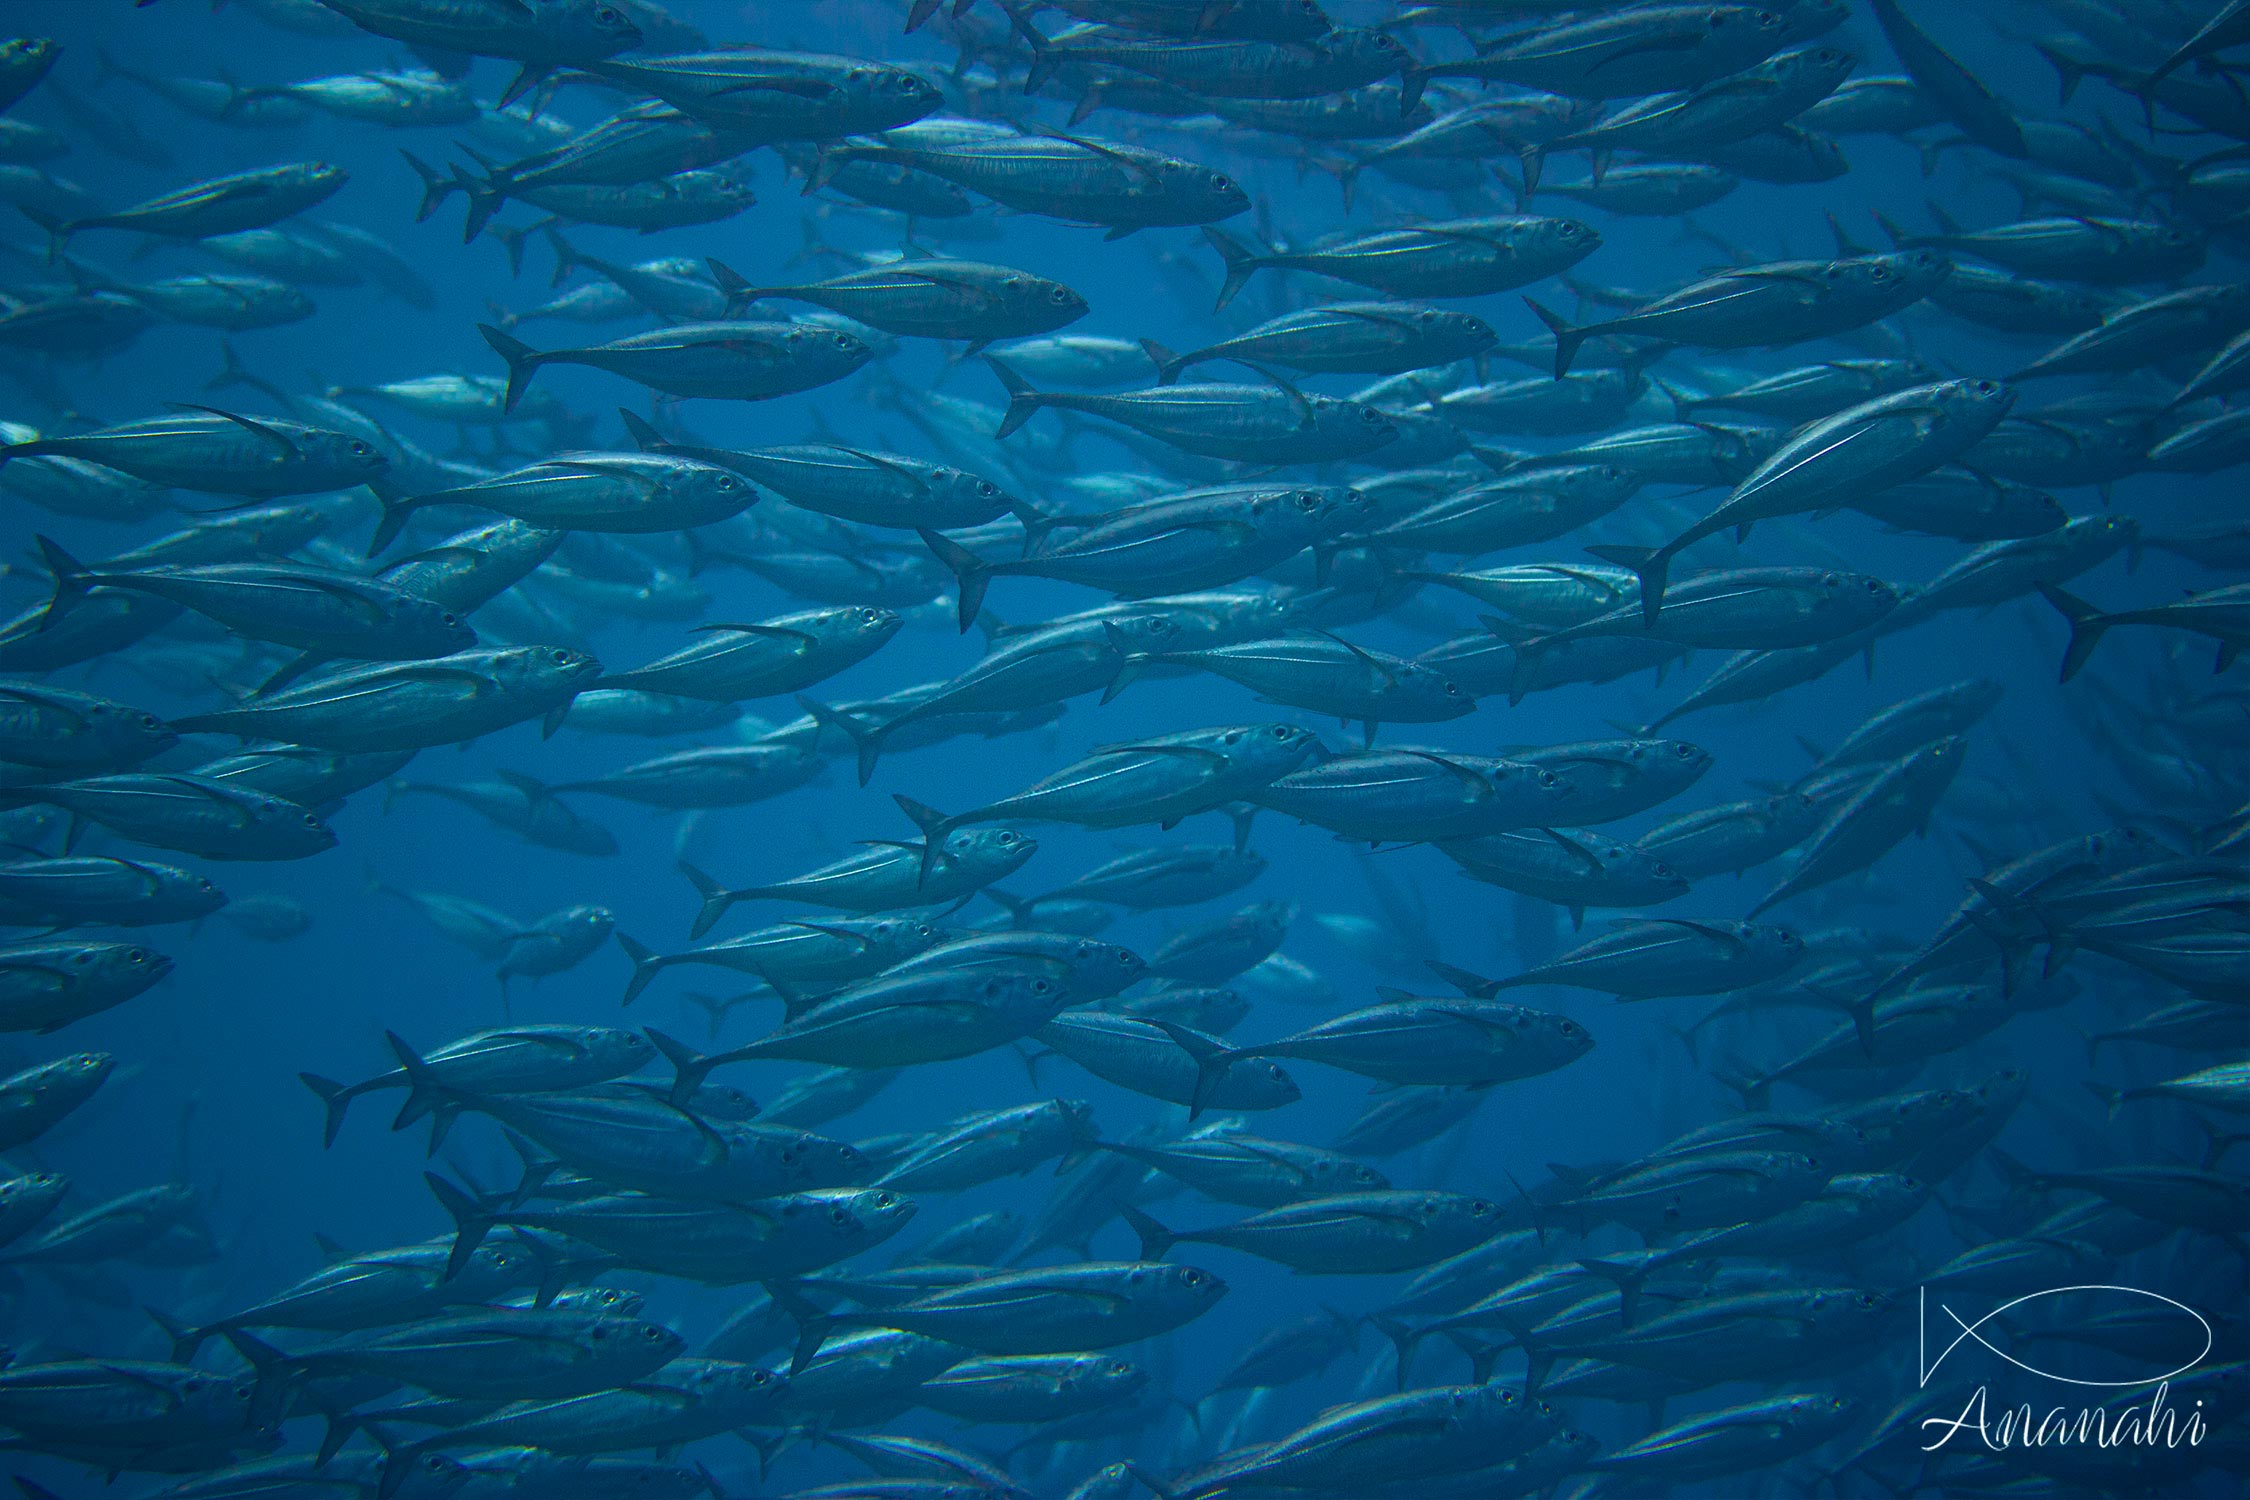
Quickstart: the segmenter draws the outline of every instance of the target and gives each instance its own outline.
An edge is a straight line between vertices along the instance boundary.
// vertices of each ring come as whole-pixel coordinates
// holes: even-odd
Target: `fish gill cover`
[[[2250,859],[2250,417],[2250,5],[2233,0],[184,0],[14,0],[0,23],[0,515],[0,1447],[23,1495],[363,1500],[1596,1497],[2231,1496],[2246,1482]]]

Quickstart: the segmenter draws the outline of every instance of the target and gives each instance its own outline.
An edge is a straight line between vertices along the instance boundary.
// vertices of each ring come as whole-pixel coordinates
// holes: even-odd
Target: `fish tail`
[[[504,403],[504,412],[513,412],[545,356],[507,333],[489,324],[478,324],[478,329],[490,347],[504,359],[508,366],[508,380]]]
[[[370,487],[380,507],[377,524],[371,536],[364,555],[369,559],[377,557],[394,543],[411,517],[423,502],[419,497],[400,495],[386,487]]]
[[[920,884],[927,884],[942,856],[946,837],[957,824],[956,820],[928,806],[902,794],[894,794],[893,800],[920,829],[924,835],[920,875]]]
[[[1395,1349],[1397,1389],[1403,1392],[1407,1387],[1407,1378],[1412,1358],[1424,1336],[1424,1331],[1415,1329],[1398,1320],[1382,1314],[1372,1314],[1367,1320],[1389,1339]]]
[[[1152,1019],[1152,1023],[1169,1036],[1194,1062],[1197,1072],[1189,1103],[1189,1118],[1191,1122],[1207,1108],[1233,1062],[1250,1054],[1245,1050],[1217,1046],[1209,1038],[1170,1021]]]
[[[191,1361],[199,1348],[211,1335],[212,1330],[205,1328],[191,1328],[157,1308],[144,1306],[144,1310],[170,1340],[171,1348],[170,1358],[174,1364],[185,1364]]]
[[[1048,38],[1041,34],[1014,5],[1003,5],[1012,28],[1031,50],[1031,60],[1027,67],[1023,91],[1026,96],[1037,94],[1059,69],[1065,59],[1052,46]]]
[[[508,262],[511,280],[521,275],[526,243],[535,229],[530,226],[523,227],[495,224],[490,226],[489,232],[502,246]],[[557,281],[550,284],[558,284],[562,269],[558,263]]]
[[[1433,72],[1430,68],[1409,65],[1401,74],[1401,115],[1410,114],[1420,103]]]
[[[357,1095],[353,1088],[314,1073],[300,1071],[299,1078],[322,1102],[324,1109],[323,1148],[332,1147],[339,1134],[349,1104]]]
[[[1753,1077],[1745,1072],[1729,1069],[1725,1071],[1714,1071],[1712,1076],[1725,1087],[1739,1096],[1746,1111],[1763,1111],[1770,1107],[1770,1095],[1773,1079]]]
[[[716,257],[705,257],[705,265],[713,280],[726,299],[724,316],[731,319],[739,316],[749,305],[757,300],[761,289],[755,287],[744,277]]]
[[[703,903],[691,928],[691,937],[699,939],[709,931],[742,895],[725,887],[712,877],[683,859],[679,864],[680,870],[695,888]]]
[[[958,585],[958,619],[960,632],[966,634],[981,611],[991,576],[992,565],[951,539],[926,528],[917,528],[918,535],[937,559],[953,573]]]
[[[1878,226],[1890,241],[1894,248],[1903,248],[1914,237],[1895,221],[1880,210],[1873,210],[1873,216]]]
[[[401,154],[422,182],[423,195],[415,215],[416,223],[427,221],[455,192],[467,192],[464,177],[457,171],[451,176],[442,175],[434,168],[411,152],[402,150]]]
[[[2035,43],[2034,48],[2056,72],[2060,99],[2063,104],[2068,104],[2088,73],[2082,64],[2052,49]]]
[[[41,616],[38,629],[43,631],[58,623],[67,611],[85,598],[98,581],[98,577],[48,536],[40,534],[34,538],[42,559],[54,578],[54,591],[48,606]]]
[[[692,1098],[716,1063],[713,1058],[704,1056],[677,1039],[654,1028],[648,1028],[645,1033],[675,1071],[675,1078],[669,1096],[674,1105],[683,1105]]]
[[[2119,1108],[2126,1100],[2126,1090],[2092,1081],[2084,1085],[2105,1107],[2107,1120],[2114,1121]],[[2089,1041],[2089,1063],[2092,1059],[2093,1043]]]
[[[1620,1322],[1629,1328],[1634,1322],[1646,1276],[1659,1263],[1653,1256],[1639,1261],[1627,1256],[1605,1257],[1595,1256],[1580,1260],[1579,1265],[1588,1272],[1613,1282],[1620,1291]]]
[[[448,1101],[445,1090],[433,1077],[424,1059],[395,1032],[385,1031],[386,1039],[408,1079],[408,1092],[392,1128],[400,1130],[426,1114],[438,1112]],[[437,1143],[433,1138],[433,1150]]]
[[[1224,265],[1224,278],[1215,309],[1222,310],[1239,294],[1251,274],[1264,262],[1239,241],[1214,227],[1207,225],[1202,228],[1203,237],[1220,256]]]
[[[2062,660],[2059,680],[2066,683],[2079,672],[2110,626],[2110,620],[2084,601],[2056,586],[2041,582],[2034,585],[2041,594],[2067,621],[2070,634]]]
[[[1440,961],[1425,959],[1425,966],[1438,976],[1459,989],[1464,996],[1480,999],[1490,999],[1507,986],[1508,981],[1490,979]]]
[[[52,264],[60,259],[76,227],[74,223],[65,221],[44,210],[18,204],[18,211],[47,233],[49,240],[48,261]]]
[[[1153,1262],[1162,1260],[1177,1241],[1176,1235],[1145,1212],[1129,1204],[1119,1204],[1120,1212],[1140,1239],[1140,1260]]]
[[[859,785],[866,786],[871,779],[889,724],[879,724],[871,728],[861,724],[852,716],[802,694],[797,699],[799,706],[821,726],[842,733],[855,747]]]
[[[1642,613],[1645,624],[1652,625],[1656,622],[1667,584],[1669,564],[1673,553],[1667,548],[1650,548],[1622,545],[1597,545],[1586,549],[1601,560],[1631,569],[1640,580]]]
[[[707,1020],[709,1037],[715,1042],[727,1012],[735,1001],[700,992],[688,992],[681,997],[704,1012]]]
[[[485,1206],[456,1184],[433,1172],[424,1172],[425,1181],[441,1206],[455,1222],[457,1232],[449,1257],[445,1275],[448,1281],[456,1278],[494,1226],[495,1220]]]
[[[906,21],[905,30],[910,33],[916,31],[930,19],[943,4],[943,0],[913,0]]]
[[[1154,338],[1143,338],[1140,342],[1142,348],[1157,368],[1157,382],[1160,386],[1175,384],[1184,369],[1191,363],[1191,359],[1176,354]]]
[[[1566,375],[1587,336],[1585,330],[1575,327],[1535,300],[1527,296],[1523,299],[1526,305],[1553,335],[1556,341],[1555,376],[1558,380]]]
[[[669,962],[666,956],[657,953],[620,930],[613,930],[612,935],[631,961],[633,968],[620,1007],[630,1006]]]
[[[1009,398],[1009,406],[996,432],[997,437],[1006,438],[1019,429],[1049,401],[1049,397],[1036,389],[1019,373],[994,356],[986,355],[984,360],[1001,382]]]
[[[359,1426],[381,1449],[383,1457],[376,1493],[378,1500],[391,1500],[412,1476],[413,1466],[424,1450],[424,1443],[402,1443],[374,1423],[364,1423]]]
[[[222,340],[222,365],[220,370],[204,383],[203,390],[212,391],[240,387],[256,390],[267,396],[287,410],[292,403],[292,398],[276,384],[249,371],[230,339]]]
[[[487,171],[482,179],[455,166],[452,183],[468,200],[463,233],[463,244],[473,242],[505,203],[507,196],[506,189],[490,163],[472,151],[468,153]]]

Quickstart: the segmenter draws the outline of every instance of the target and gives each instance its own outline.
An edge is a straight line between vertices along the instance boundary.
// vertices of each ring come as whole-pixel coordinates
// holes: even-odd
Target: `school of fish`
[[[1428,1497],[2227,1497],[2250,1473],[2250,674],[2250,0],[381,0],[18,0],[0,48],[0,937],[0,1451],[24,1499],[281,1500],[1424,1500]]]

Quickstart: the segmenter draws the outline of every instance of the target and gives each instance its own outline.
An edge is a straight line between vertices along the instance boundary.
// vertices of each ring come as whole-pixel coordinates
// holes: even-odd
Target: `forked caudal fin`
[[[2039,581],[2035,586],[2043,597],[2065,618],[2070,632],[2060,668],[2059,681],[2068,682],[2080,671],[2109,628],[2110,620],[2084,601],[2062,589]]]
[[[1637,575],[1640,584],[1642,616],[1645,624],[1653,626],[1658,618],[1667,586],[1669,564],[1673,554],[1666,548],[1651,548],[1613,544],[1590,546],[1586,551],[1599,559],[1630,569]]]
[[[513,412],[540,365],[548,357],[491,324],[477,324],[479,331],[489,346],[505,360],[508,366],[508,377],[504,403],[504,412]]]

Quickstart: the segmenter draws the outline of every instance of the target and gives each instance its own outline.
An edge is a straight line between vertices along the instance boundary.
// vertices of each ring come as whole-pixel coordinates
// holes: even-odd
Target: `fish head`
[[[1806,957],[1806,944],[1794,930],[1779,925],[1743,922],[1734,924],[1734,930],[1744,941],[1765,952],[1782,964],[1792,967]]]
[[[543,1259],[529,1241],[489,1241],[477,1248],[458,1279],[467,1279],[469,1286],[484,1286],[499,1290],[513,1287],[536,1286],[543,1277]]]
[[[795,1180],[816,1187],[851,1187],[865,1181],[873,1166],[868,1156],[853,1144],[806,1132],[742,1130],[734,1134],[771,1147],[774,1161]]]
[[[492,664],[493,675],[508,689],[525,696],[544,697],[580,690],[600,675],[601,664],[588,653],[562,646],[518,647],[496,654]]]
[[[1281,1064],[1268,1060],[1237,1062],[1226,1071],[1225,1081],[1233,1089],[1239,1090],[1245,1101],[1241,1108],[1275,1108],[1301,1100],[1301,1090]]]
[[[563,1309],[616,1314],[620,1316],[633,1316],[644,1305],[645,1299],[640,1292],[614,1287],[588,1287],[571,1289],[558,1294],[551,1305]]]
[[[51,1198],[58,1198],[68,1185],[68,1179],[60,1173],[52,1171],[38,1171],[0,1180],[0,1210],[11,1210],[20,1204]]]
[[[1228,174],[1192,163],[1167,160],[1159,172],[1160,191],[1179,201],[1181,209],[1201,216],[1200,222],[1214,222],[1246,212],[1253,205],[1245,189]]]
[[[589,1348],[598,1355],[651,1370],[668,1363],[686,1352],[686,1340],[676,1331],[664,1325],[626,1315],[604,1315],[594,1319],[585,1327],[583,1335]]]
[[[39,73],[50,67],[61,52],[61,44],[53,39],[44,37],[12,37],[0,43],[0,71],[16,78]]]
[[[1832,46],[1819,46],[1784,53],[1772,60],[1770,66],[1773,76],[1786,81],[1825,85],[1830,90],[1840,84],[1858,65],[1859,59],[1846,49]]]
[[[1119,993],[1147,976],[1147,962],[1141,956],[1119,945],[1087,938],[1079,940],[1063,962],[1074,989],[1105,997]]]
[[[1018,868],[1036,852],[1039,843],[1031,835],[1007,828],[958,829],[946,838],[944,850],[945,862],[958,869],[997,879]]]
[[[1087,1355],[1081,1360],[1071,1373],[1075,1383],[1090,1393],[1098,1393],[1104,1401],[1121,1400],[1136,1393],[1148,1384],[1150,1377],[1147,1370],[1129,1361],[1106,1355]]]
[[[640,46],[644,39],[642,31],[624,7],[606,0],[551,0],[537,12],[541,50],[556,60],[577,63],[597,62]]]
[[[475,629],[462,616],[430,600],[409,596],[393,604],[393,620],[403,639],[414,642],[429,656],[449,655],[472,648],[478,639]]]
[[[291,438],[307,464],[323,473],[340,476],[340,485],[358,484],[383,473],[390,468],[390,461],[374,441],[349,433],[309,427],[291,433]]]
[[[868,1187],[828,1195],[831,1222],[841,1234],[872,1244],[886,1240],[905,1226],[917,1212],[918,1205],[913,1199],[892,1189],[877,1187]]]
[[[848,111],[853,117],[852,127],[839,134],[859,134],[896,128],[917,122],[942,107],[944,100],[939,88],[921,75],[905,69],[865,65],[847,72],[844,87],[853,99]]]
[[[1193,648],[1187,629],[1176,616],[1165,614],[1129,614],[1106,622],[1105,639],[1113,640],[1137,653],[1167,652]]]
[[[825,376],[829,380],[839,379],[858,369],[872,357],[873,351],[866,342],[851,332],[808,319],[790,326],[781,338],[790,360],[809,374]]]
[[[588,1027],[580,1030],[574,1040],[595,1065],[605,1070],[614,1070],[610,1076],[621,1076],[635,1071],[655,1059],[656,1049],[652,1041],[641,1033],[622,1028]]]
[[[306,194],[328,194],[340,189],[348,179],[345,169],[330,163],[318,160],[292,164],[276,169],[273,174],[278,184],[293,191],[300,191]]]
[[[122,988],[137,992],[167,975],[174,966],[173,959],[137,944],[98,943],[81,946],[70,956],[69,971],[74,979],[81,979],[97,990],[113,992]]]
[[[94,700],[80,706],[78,710],[94,734],[105,745],[112,748],[121,760],[129,756],[136,761],[150,757],[177,744],[180,737],[168,724],[153,713],[105,700]]]
[[[1513,253],[1530,258],[1575,261],[1591,254],[1602,245],[1602,237],[1593,227],[1575,219],[1557,216],[1520,216],[1508,222],[1502,234],[1503,241]]]
[[[1701,777],[1710,767],[1712,760],[1710,752],[1692,743],[1669,739],[1654,739],[1635,742],[1635,753],[1644,759],[1647,768],[1664,776],[1667,781],[1691,782]]]
[[[1786,43],[1801,42],[1827,33],[1842,25],[1851,12],[1845,0],[1778,0],[1768,7],[1780,15]]]
[[[731,504],[740,509],[756,502],[759,495],[749,481],[729,468],[695,460],[681,460],[665,467],[659,486],[667,498],[682,509],[699,514],[716,514]]]
[[[1815,612],[1836,615],[1849,622],[1848,629],[1871,624],[1893,610],[1898,605],[1898,592],[1889,582],[1867,575],[1831,570],[1820,575],[1813,605]]]
[[[1020,271],[1012,271],[999,280],[997,288],[1001,299],[1012,309],[1027,319],[1036,320],[1044,325],[1040,331],[1051,331],[1077,321],[1091,309],[1084,298],[1067,285]]]
[[[334,847],[338,840],[336,834],[315,811],[277,797],[260,798],[251,813],[252,820],[267,837],[279,846],[306,854],[315,853]]]
[[[1231,770],[1276,779],[1303,766],[1321,746],[1312,733],[1298,725],[1275,723],[1263,725],[1235,726],[1216,733],[1208,744],[1228,757]]]
[[[950,468],[940,468],[929,474],[927,483],[944,499],[959,504],[1020,513],[1027,509],[1021,501],[990,480],[977,475]]]
[[[1186,1318],[1192,1318],[1215,1304],[1228,1290],[1227,1284],[1215,1274],[1191,1265],[1142,1263],[1134,1265],[1126,1275],[1129,1290],[1159,1307]]]

